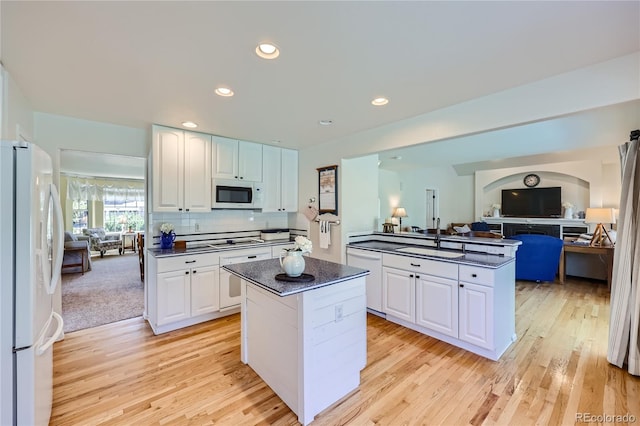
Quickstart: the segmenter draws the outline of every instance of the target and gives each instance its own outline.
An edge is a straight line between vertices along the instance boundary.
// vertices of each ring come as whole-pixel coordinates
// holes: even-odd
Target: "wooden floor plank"
[[[606,362],[609,313],[609,295],[605,284],[569,278],[565,285],[518,282],[516,286],[516,330],[518,339],[497,363],[369,314],[367,366],[362,372],[360,388],[317,416],[313,425],[471,424],[476,425],[574,424],[578,413],[620,415],[631,414],[640,420],[640,379]],[[296,425],[297,417],[250,368],[240,362],[238,314],[157,336],[141,318],[70,333],[54,346],[54,398],[51,425],[258,425]]]

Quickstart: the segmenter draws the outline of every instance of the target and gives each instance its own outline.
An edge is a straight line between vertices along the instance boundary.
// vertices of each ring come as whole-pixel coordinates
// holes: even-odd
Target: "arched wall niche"
[[[495,203],[501,203],[501,195],[503,189],[515,189],[526,188],[523,182],[525,176],[530,173],[534,173],[540,176],[541,181],[537,188],[548,187],[561,187],[562,198],[562,202],[570,202],[574,207],[574,212],[577,213],[584,210],[589,206],[590,190],[590,186],[589,182],[583,179],[563,173],[556,172],[534,171],[518,173],[502,177],[495,181],[488,183],[483,189],[483,196],[486,206],[483,207],[483,212],[489,213],[491,205]]]
[[[602,207],[604,186],[603,165],[600,161],[578,161],[570,162],[511,168],[477,171],[475,177],[475,217],[480,218],[489,214],[491,205],[495,203],[501,203],[501,195],[502,189],[519,188],[525,188],[523,180],[526,175],[532,173],[539,175],[541,180],[538,187],[549,187],[560,186],[562,190],[562,202],[570,202],[574,207],[574,213],[585,211],[587,207]],[[619,191],[619,188],[607,188],[607,191]]]

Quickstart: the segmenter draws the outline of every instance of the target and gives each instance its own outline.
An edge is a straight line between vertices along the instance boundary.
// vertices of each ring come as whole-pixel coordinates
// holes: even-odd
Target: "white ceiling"
[[[178,127],[185,119],[200,123],[199,131],[266,143],[281,141],[281,146],[303,149],[465,101],[614,58],[640,50],[640,1],[466,2],[392,2],[374,1],[334,2],[108,1],[104,2],[4,1],[0,3],[2,23],[1,61],[37,111],[145,129],[154,123]],[[269,62],[254,55],[255,46],[262,41],[273,41],[282,51],[280,58]],[[229,85],[237,94],[232,98],[220,98],[212,92],[217,85]],[[383,95],[391,100],[386,107],[372,107],[370,99]],[[333,119],[334,125],[325,127],[318,125],[318,119]]]
[[[60,172],[66,174],[93,177],[102,177],[128,179],[144,179],[145,175],[145,158],[100,153],[96,153],[72,150],[62,150],[60,156]]]

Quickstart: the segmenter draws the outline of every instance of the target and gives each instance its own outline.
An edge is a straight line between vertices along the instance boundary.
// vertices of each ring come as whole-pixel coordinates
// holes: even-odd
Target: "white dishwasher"
[[[220,274],[219,278],[220,288],[220,309],[221,311],[239,306],[241,302],[241,279],[234,275],[223,269],[222,266],[253,261],[271,259],[271,247],[264,247],[266,248],[234,250],[230,252],[220,254]]]

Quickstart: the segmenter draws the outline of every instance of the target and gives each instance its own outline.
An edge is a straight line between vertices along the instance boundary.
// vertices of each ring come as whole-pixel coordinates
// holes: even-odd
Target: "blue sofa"
[[[518,246],[516,254],[516,279],[521,280],[540,281],[554,281],[558,270],[561,252],[563,247],[563,241],[559,238],[545,235],[531,234],[520,234],[508,238],[522,241],[522,245]]]

